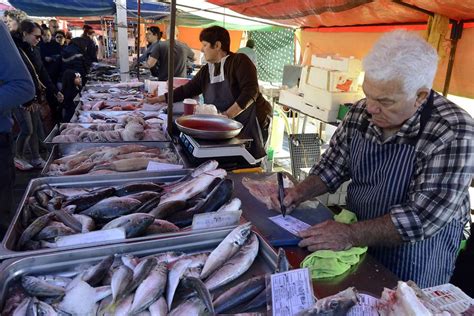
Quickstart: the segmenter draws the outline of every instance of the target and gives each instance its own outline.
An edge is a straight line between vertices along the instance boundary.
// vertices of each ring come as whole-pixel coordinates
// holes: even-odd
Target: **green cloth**
[[[367,247],[354,247],[343,251],[321,250],[314,252],[306,257],[301,264],[301,268],[308,268],[313,279],[331,278],[340,275],[349,270],[351,266],[357,264],[360,260],[360,256],[364,254],[367,250]],[[349,211],[344,209],[337,215],[333,219],[339,222],[348,224],[355,223],[357,219],[355,214]]]

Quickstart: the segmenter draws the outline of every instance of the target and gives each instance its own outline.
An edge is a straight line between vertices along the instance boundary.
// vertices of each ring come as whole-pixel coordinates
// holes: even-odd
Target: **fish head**
[[[252,224],[250,222],[242,225],[241,225],[234,230],[235,234],[235,237],[233,241],[234,245],[238,246],[242,246],[248,238],[251,232],[251,226]]]

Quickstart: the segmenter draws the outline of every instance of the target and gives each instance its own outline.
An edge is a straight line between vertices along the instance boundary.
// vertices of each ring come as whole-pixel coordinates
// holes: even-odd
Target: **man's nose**
[[[376,114],[380,113],[380,108],[375,101],[369,99],[368,98],[366,103],[367,105],[367,111],[371,114]]]

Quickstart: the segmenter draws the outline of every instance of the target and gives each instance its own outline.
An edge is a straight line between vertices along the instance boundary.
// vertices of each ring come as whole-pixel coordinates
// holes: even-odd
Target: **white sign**
[[[192,230],[208,229],[213,228],[230,226],[239,224],[241,213],[242,215],[242,210],[237,211],[213,212],[198,214],[194,215],[192,225]]]
[[[181,165],[172,164],[164,163],[153,161],[149,161],[148,164],[146,171],[163,171],[178,170],[183,168],[183,166]]]
[[[293,316],[306,309],[310,308],[315,303],[311,279],[309,269],[305,268],[303,269],[296,269],[281,273],[271,275],[272,305],[272,316]]]
[[[292,216],[288,215],[287,214],[284,218],[281,214],[277,216],[269,217],[270,220],[279,226],[293,234],[293,235],[298,236],[298,233],[303,230],[307,229],[311,227],[312,226]]]

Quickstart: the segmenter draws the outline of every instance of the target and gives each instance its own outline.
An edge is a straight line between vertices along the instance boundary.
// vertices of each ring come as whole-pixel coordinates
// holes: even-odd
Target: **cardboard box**
[[[363,94],[360,92],[330,92],[325,90],[310,86],[305,86],[304,93],[304,101],[309,104],[320,108],[338,112],[340,104],[349,103],[353,103],[363,98]],[[336,115],[337,118],[337,112]]]
[[[330,70],[334,70],[344,72],[354,73],[358,73],[362,71],[362,65],[361,60],[357,59],[353,57],[346,57],[326,55],[312,55],[311,64],[313,66]]]
[[[321,68],[315,67],[310,67],[309,72],[307,84],[325,90],[332,92],[339,92],[358,91],[358,78],[360,73],[352,73],[337,71],[329,70]]]
[[[278,102],[281,104],[294,108],[304,108],[304,102],[303,97],[296,93],[292,90],[281,90],[280,93]]]

